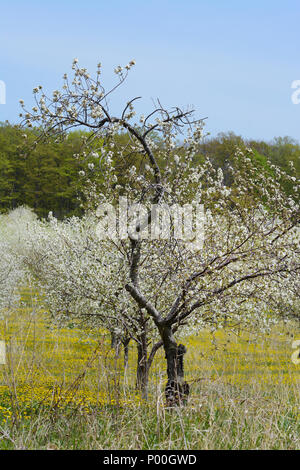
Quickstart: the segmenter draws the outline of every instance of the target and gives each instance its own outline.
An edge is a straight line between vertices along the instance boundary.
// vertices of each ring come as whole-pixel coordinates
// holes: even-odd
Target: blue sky
[[[80,64],[93,72],[98,62],[102,61],[104,85],[107,89],[114,83],[115,77],[113,70],[116,65],[126,65],[130,59],[136,59],[136,64],[123,88],[119,90],[112,105],[115,109],[130,98],[138,95],[144,97],[137,110],[146,112],[151,110],[153,99],[159,98],[165,106],[180,106],[193,105],[198,117],[208,117],[205,129],[213,135],[219,132],[233,131],[243,136],[269,140],[275,136],[289,135],[300,141],[300,105],[293,104],[291,98],[291,83],[300,78],[300,0],[251,0],[143,0],[98,0],[6,1],[0,1],[0,79],[6,83],[7,95],[5,105],[0,105],[0,121],[17,122],[20,110],[18,102],[21,97],[30,106],[32,102],[32,88],[40,84],[50,92],[62,85],[62,74],[70,71],[73,58],[77,57]]]

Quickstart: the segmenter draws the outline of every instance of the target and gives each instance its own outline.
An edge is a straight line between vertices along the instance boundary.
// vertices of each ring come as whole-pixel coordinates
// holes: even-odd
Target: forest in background
[[[19,206],[24,205],[31,207],[39,217],[46,217],[51,210],[56,218],[61,219],[75,215],[80,216],[83,212],[81,205],[84,181],[80,178],[79,171],[86,168],[86,160],[92,161],[99,164],[93,156],[87,156],[85,161],[73,156],[81,154],[82,137],[89,137],[88,132],[78,131],[70,132],[66,139],[58,140],[54,138],[46,143],[41,141],[35,144],[40,129],[21,129],[8,123],[0,123],[0,213],[5,213]],[[237,148],[244,149],[249,146],[253,151],[253,156],[264,168],[268,168],[271,164],[277,165],[291,175],[291,162],[295,168],[298,177],[300,173],[300,143],[289,137],[278,137],[269,142],[257,140],[247,140],[232,133],[219,133],[216,137],[206,137],[199,147],[199,153],[195,157],[195,165],[201,164],[201,159],[210,158],[216,167],[222,168],[226,184],[230,186],[230,180],[227,176],[226,167],[230,162]],[[129,153],[127,158],[118,164],[115,158],[115,165],[117,173],[121,174],[133,164],[138,168],[144,164],[137,155],[133,155]],[[286,185],[285,190],[293,197],[292,185]],[[129,137],[125,135],[119,135],[120,142]],[[95,149],[99,143],[94,142]],[[116,155],[118,150],[116,145]]]

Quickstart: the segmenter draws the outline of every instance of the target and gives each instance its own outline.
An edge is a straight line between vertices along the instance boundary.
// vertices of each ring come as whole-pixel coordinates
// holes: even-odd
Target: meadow
[[[199,335],[182,339],[188,350],[186,357],[186,379],[191,385],[191,395],[187,407],[165,408],[163,389],[167,379],[162,349],[157,355],[151,370],[149,400],[145,403],[135,389],[135,376],[136,354],[134,346],[129,347],[129,367],[124,371],[122,351],[118,357],[110,345],[110,336],[105,330],[93,331],[85,330],[75,325],[71,328],[56,328],[50,323],[42,301],[34,290],[27,287],[22,290],[21,302],[17,309],[0,320],[0,338],[7,342],[7,364],[0,366],[0,449],[190,449],[300,449],[300,367],[293,364],[291,359],[293,339],[300,338],[300,331],[292,324],[278,326],[268,335],[242,331],[238,334],[222,329],[215,332],[201,331]]]

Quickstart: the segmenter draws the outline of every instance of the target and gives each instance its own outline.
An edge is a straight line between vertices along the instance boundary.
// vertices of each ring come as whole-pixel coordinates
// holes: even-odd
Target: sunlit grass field
[[[50,324],[41,299],[30,288],[22,289],[22,301],[18,309],[0,321],[0,339],[7,342],[7,365],[0,365],[0,449],[231,449],[300,449],[300,367],[293,364],[291,359],[293,339],[300,338],[300,332],[293,325],[277,326],[271,334],[266,336],[244,331],[237,335],[221,329],[213,334],[204,330],[196,337],[182,339],[188,349],[185,365],[186,379],[191,385],[191,395],[188,406],[176,409],[168,409],[164,406],[165,364],[163,351],[159,351],[151,370],[148,402],[144,402],[135,389],[136,350],[132,343],[129,353],[129,367],[124,371],[122,353],[117,357],[115,351],[110,348],[110,336],[105,330],[91,331],[80,328],[55,328]]]

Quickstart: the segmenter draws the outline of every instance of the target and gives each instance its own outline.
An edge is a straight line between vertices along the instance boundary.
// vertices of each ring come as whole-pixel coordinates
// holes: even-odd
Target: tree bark
[[[116,357],[119,357],[120,349],[120,340],[119,336],[112,332],[111,333],[111,348],[115,350],[116,354]]]
[[[142,392],[142,398],[146,400],[148,397],[148,389],[149,369],[147,359],[147,335],[145,331],[144,331],[139,338],[140,341],[137,345],[138,360],[137,361],[136,388]]]
[[[122,340],[124,351],[124,369],[126,369],[128,368],[129,354],[129,348],[130,338],[123,341]]]
[[[160,327],[160,332],[162,339],[167,362],[167,369],[168,381],[165,390],[166,402],[167,406],[178,406],[184,404],[186,404],[190,389],[188,383],[184,381],[184,376],[183,357],[187,350],[185,346],[181,344],[177,345],[177,344],[172,332],[172,328],[168,326]]]

